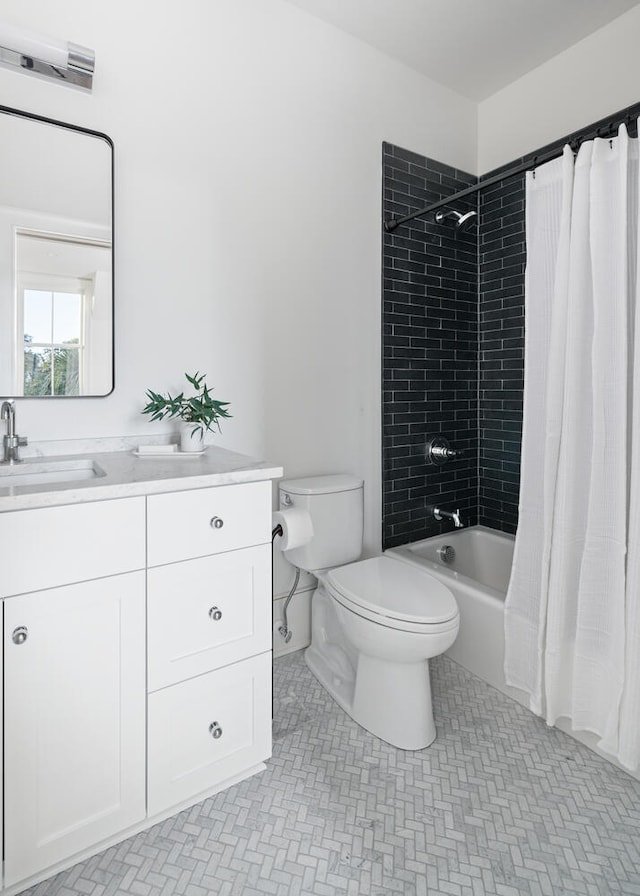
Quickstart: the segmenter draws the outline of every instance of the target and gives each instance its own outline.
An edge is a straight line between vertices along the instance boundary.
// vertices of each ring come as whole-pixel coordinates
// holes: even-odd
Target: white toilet
[[[308,544],[283,552],[288,561],[318,577],[318,586],[312,597],[312,643],[304,655],[310,670],[338,703],[359,724],[378,737],[395,746],[407,750],[419,750],[432,743],[436,735],[432,709],[428,660],[451,647],[459,631],[459,611],[452,591],[428,573],[393,557],[381,556],[358,561],[362,548],[363,524],[363,481],[344,474],[283,481],[280,485],[280,508],[294,507],[306,510],[312,519],[313,537]]]

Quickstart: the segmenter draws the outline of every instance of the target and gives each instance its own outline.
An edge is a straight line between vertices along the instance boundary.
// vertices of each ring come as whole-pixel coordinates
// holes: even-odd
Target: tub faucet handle
[[[443,437],[437,437],[427,441],[425,449],[425,454],[427,463],[439,465],[443,464],[448,460],[463,455],[464,450],[451,448],[449,441]]]

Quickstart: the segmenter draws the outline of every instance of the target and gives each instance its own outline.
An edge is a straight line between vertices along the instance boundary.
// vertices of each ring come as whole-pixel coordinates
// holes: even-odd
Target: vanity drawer
[[[148,688],[153,691],[268,650],[271,646],[271,545],[260,545],[255,547],[154,568],[148,571]]]
[[[271,482],[257,482],[148,496],[148,566],[154,566],[222,552],[248,546],[271,542]]]
[[[145,565],[145,497],[134,497],[115,500],[15,511],[0,514],[0,543],[3,555],[13,561],[4,564],[0,586],[2,597],[143,569]]]
[[[266,760],[271,754],[271,651],[148,695],[148,815],[153,816],[214,788],[226,780]]]

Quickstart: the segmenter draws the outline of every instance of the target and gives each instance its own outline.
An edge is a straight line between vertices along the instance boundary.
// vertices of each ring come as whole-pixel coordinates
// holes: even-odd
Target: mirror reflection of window
[[[16,233],[16,344],[19,356],[16,375],[16,394],[34,397],[74,396],[107,392],[110,373],[109,357],[112,337],[111,314],[111,246],[98,240],[88,240],[78,237],[30,231]]]
[[[24,364],[23,387],[25,396],[79,395],[84,393],[84,356],[85,352],[84,311],[86,303],[91,297],[90,282],[79,280],[75,283],[60,283],[57,290],[32,288],[24,288],[22,298],[24,317]]]

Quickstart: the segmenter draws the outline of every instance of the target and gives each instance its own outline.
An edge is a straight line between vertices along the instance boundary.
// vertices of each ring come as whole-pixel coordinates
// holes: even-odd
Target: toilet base
[[[358,665],[361,672],[367,666],[367,674],[381,682],[381,687],[373,700],[368,696],[358,692],[357,684],[344,679],[334,673],[321,655],[310,647],[305,652],[305,659],[308,667],[320,683],[341,708],[356,722],[375,736],[400,749],[414,751],[426,748],[435,740],[436,732],[432,711],[428,663],[416,664],[410,667],[404,666],[402,671],[410,673],[400,682],[396,681],[396,686],[413,689],[413,695],[402,701],[396,699],[397,691],[390,684],[388,670],[374,670],[375,659],[361,655]]]
[[[369,731],[394,746],[407,750],[419,750],[428,746],[435,740],[436,732],[433,715],[428,661],[408,664],[400,663],[395,665],[360,653],[354,697],[352,717]],[[358,687],[360,682],[365,682],[366,686]]]
[[[323,656],[310,647],[305,650],[305,660],[308,667],[318,681],[334,700],[347,714],[353,718],[352,710],[354,686],[355,682],[353,678],[343,677],[332,670]]]
[[[358,650],[346,639],[331,599],[319,588],[312,597],[312,644],[305,652],[305,660],[310,670],[325,689],[351,718],[371,733],[390,744],[401,749],[415,751],[429,746],[437,735],[433,717],[428,661],[409,663],[397,663],[372,657]]]

